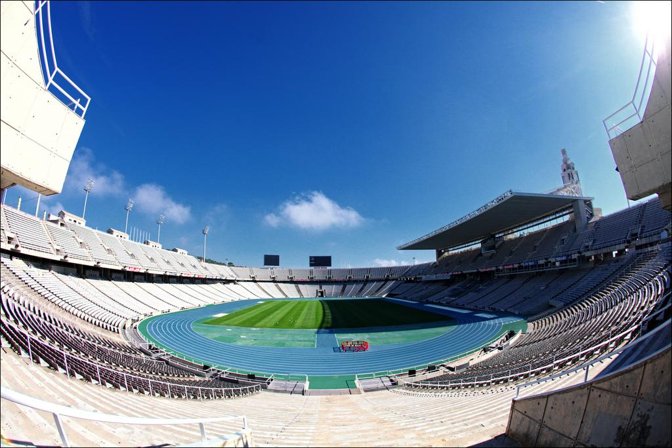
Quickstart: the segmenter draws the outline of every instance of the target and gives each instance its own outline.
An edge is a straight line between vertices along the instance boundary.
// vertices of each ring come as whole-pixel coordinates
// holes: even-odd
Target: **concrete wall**
[[[650,96],[641,122],[609,141],[613,156],[618,168],[628,198],[634,200],[639,199],[654,193],[658,193],[664,208],[669,210],[671,198],[670,194],[672,171],[671,146],[670,63],[670,44],[668,40],[658,59]]]
[[[650,360],[622,371],[581,385],[550,393],[513,400],[506,435],[524,446],[671,446],[671,413],[672,391],[670,387],[671,363],[671,351],[669,349]]]
[[[42,74],[32,2],[14,2],[2,1],[0,9],[2,21],[1,31],[2,53],[0,60],[2,75],[0,89],[1,118],[0,127],[2,152],[0,189],[18,184],[46,195],[60,193],[75,148],[83,128],[85,121],[46,88]]]

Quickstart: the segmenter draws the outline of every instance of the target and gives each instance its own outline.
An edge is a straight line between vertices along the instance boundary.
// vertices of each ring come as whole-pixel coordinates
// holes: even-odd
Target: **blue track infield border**
[[[193,323],[218,313],[231,312],[257,304],[260,299],[243,300],[178,311],[147,318],[138,325],[139,333],[150,343],[175,356],[194,362],[241,374],[253,373],[260,376],[288,377],[298,379],[309,376],[360,375],[382,376],[411,369],[423,369],[429,365],[449,362],[479,350],[496,340],[509,329],[526,331],[527,323],[520,317],[506,314],[450,308],[444,308],[390,298],[386,300],[437,314],[443,314],[456,321],[456,328],[436,337],[406,344],[379,346],[373,351],[354,353],[339,353],[331,347],[319,346],[313,348],[248,346],[225,343],[204,337],[192,329]],[[386,331],[392,331],[392,327],[380,327]],[[352,334],[354,329],[342,329]],[[348,298],[343,300],[368,300]]]

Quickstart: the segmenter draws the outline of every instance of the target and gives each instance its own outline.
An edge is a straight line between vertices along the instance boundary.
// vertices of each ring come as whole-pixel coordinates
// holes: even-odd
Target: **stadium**
[[[92,100],[58,65],[51,15],[58,2],[2,2],[2,189],[1,226],[2,446],[669,446],[671,442],[671,314],[672,264],[670,88],[670,39],[646,41],[633,101],[604,120],[604,128],[627,198],[637,203],[603,216],[594,198],[584,194],[578,169],[565,149],[560,150],[559,187],[545,193],[508,190],[452,222],[397,246],[400,251],[431,251],[433,261],[389,266],[331,267],[331,257],[315,257],[310,267],[285,267],[272,257],[260,267],[211,262],[205,255],[208,227],[203,229],[203,255],[196,256],[181,248],[165,249],[160,242],[161,218],[156,241],[110,227],[104,232],[88,225],[84,215],[91,185],[87,185],[83,216],[63,210],[39,216],[39,197],[35,212],[4,202],[8,191],[19,186],[46,197],[61,194]],[[126,207],[126,228],[133,204]]]

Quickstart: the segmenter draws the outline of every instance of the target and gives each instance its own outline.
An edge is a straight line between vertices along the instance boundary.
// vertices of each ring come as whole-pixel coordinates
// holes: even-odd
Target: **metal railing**
[[[551,362],[535,368],[530,364],[527,366],[508,370],[507,374],[495,376],[495,374],[485,375],[480,375],[468,378],[463,378],[456,380],[429,382],[408,382],[398,379],[400,385],[413,389],[416,388],[422,388],[447,389],[455,387],[480,387],[515,380],[525,376],[530,377],[551,370],[568,363],[575,362],[583,357],[589,356],[602,349],[606,348],[620,340],[631,338],[632,334],[640,328],[640,323],[631,327],[615,336],[611,337],[605,341],[559,359],[555,359]],[[484,377],[488,379],[478,379]]]
[[[645,43],[636,86],[631,100],[626,104],[603,120],[603,124],[608,135],[609,139],[613,139],[630,128],[643,120],[643,114],[646,104],[645,99],[648,99],[651,89],[656,66],[655,47],[655,39],[651,38],[647,36]]]
[[[71,446],[64,427],[62,417],[69,417],[100,422],[134,425],[185,425],[198,424],[202,442],[207,441],[205,423],[214,423],[242,419],[242,427],[240,431],[235,433],[233,437],[243,441],[242,446],[247,447],[251,445],[251,430],[248,426],[246,416],[207,417],[195,418],[151,418],[135,417],[106,414],[78,409],[52,403],[29,396],[4,387],[0,391],[1,398],[22,406],[52,413],[54,421],[63,445],[67,447]]]
[[[407,388],[442,389],[448,389],[458,387],[478,387],[519,380],[525,377],[530,377],[560,368],[594,356],[603,351],[608,351],[609,356],[614,353],[613,347],[627,341],[633,340],[641,334],[643,325],[663,310],[659,310],[631,324],[624,330],[620,331],[615,335],[609,334],[608,339],[596,344],[591,344],[586,348],[580,347],[579,351],[568,354],[559,358],[554,357],[551,362],[546,362],[536,367],[531,363],[526,366],[517,367],[510,369],[504,373],[497,373],[477,375],[470,377],[444,381],[433,381],[429,382],[421,381],[412,382],[397,378],[398,384]],[[656,287],[654,283],[658,285],[659,289],[650,293],[659,296],[655,303],[662,303],[670,294],[661,283],[656,283],[664,274],[660,273],[641,288]],[[565,374],[568,370],[564,370],[561,374]],[[624,303],[625,299],[619,303]],[[649,301],[650,297],[645,300]]]
[[[40,64],[44,78],[45,88],[49,91],[64,104],[83,119],[84,119],[91,100],[90,96],[87,94],[58,67],[54,45],[51,17],[50,4],[49,0],[39,0],[35,2],[35,10],[34,12],[38,45],[38,55],[40,55]],[[46,20],[44,11],[46,8]],[[60,83],[58,77],[62,79]]]
[[[410,370],[415,370],[417,373],[416,382],[419,377],[427,376],[428,374],[432,375],[440,372],[441,366],[447,363],[456,361],[472,355],[477,352],[481,352],[483,348],[493,344],[502,339],[504,334],[493,337],[482,346],[476,347],[466,352],[442,358],[437,359],[417,365],[394,369],[359,373],[355,374],[355,381],[388,377],[392,378],[400,384],[405,382],[400,378],[408,374]],[[429,366],[435,366],[437,370],[429,371]],[[408,384],[414,384],[409,381]]]
[[[148,390],[151,396],[156,392],[167,391],[168,396],[181,396],[183,391],[185,397],[196,396],[200,399],[211,397],[215,398],[220,395],[224,398],[234,398],[259,392],[263,389],[260,384],[238,387],[223,387],[219,388],[199,386],[159,380],[132,374],[119,370],[110,368],[64,351],[51,345],[40,339],[29,334],[17,326],[12,326],[17,333],[25,338],[25,349],[29,358],[34,361],[34,356],[40,357],[39,353],[34,353],[33,344],[41,345],[54,352],[59,353],[62,358],[64,373],[68,376],[74,376],[83,373],[70,365],[87,365],[96,370],[95,377],[99,385],[103,386],[108,382],[112,382],[104,374],[108,372],[109,377],[113,378],[117,376],[123,379],[123,387],[128,391],[132,390],[134,384],[140,384]],[[3,326],[6,324],[3,318]]]

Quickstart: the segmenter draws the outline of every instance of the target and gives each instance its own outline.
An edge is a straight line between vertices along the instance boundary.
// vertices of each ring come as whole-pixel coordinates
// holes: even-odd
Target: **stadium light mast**
[[[202,232],[204,236],[203,255],[203,260],[202,260],[205,264],[206,256],[206,249],[207,237],[209,230],[209,226],[206,225],[203,229]]]
[[[165,221],[165,217],[162,213],[157,220],[156,222],[158,226],[157,241],[157,243],[160,243],[160,232],[161,226]]]
[[[134,202],[133,200],[129,198],[125,207],[126,212],[125,227],[124,233],[127,233],[129,215],[134,206]]]
[[[40,203],[41,197],[41,193],[38,193],[37,198],[35,212],[35,217],[38,217]]]
[[[85,186],[84,185],[85,196],[83,209],[82,218],[85,219],[85,216],[88,198],[89,194],[93,188],[95,181],[91,178],[89,178]]]

